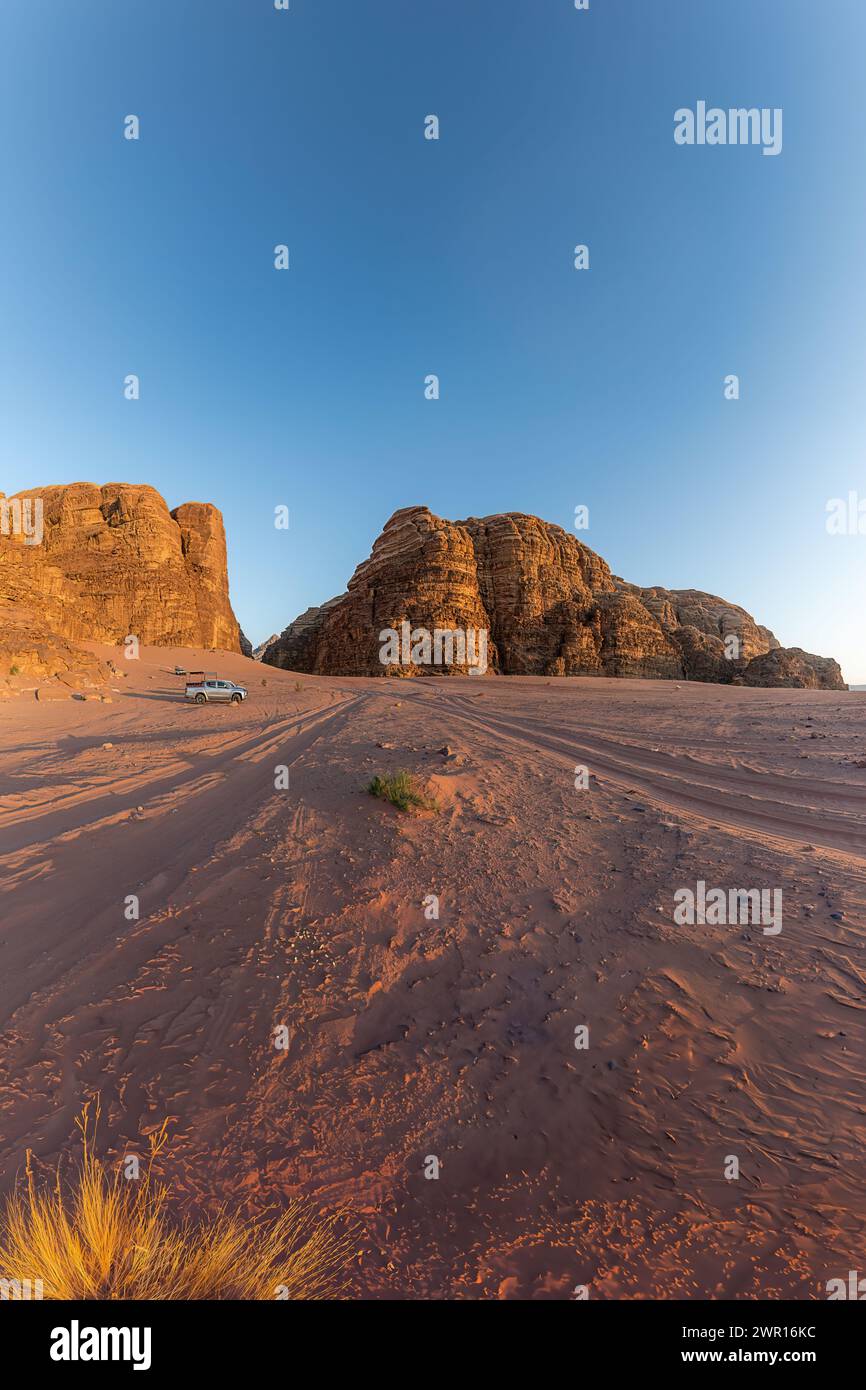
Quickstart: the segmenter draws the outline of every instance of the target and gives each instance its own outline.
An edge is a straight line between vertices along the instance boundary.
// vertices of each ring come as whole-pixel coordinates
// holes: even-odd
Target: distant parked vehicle
[[[212,702],[239,704],[248,697],[246,688],[231,681],[218,678],[210,673],[198,672],[191,672],[186,685],[185,696],[186,700],[201,704]]]
[[[187,675],[188,674],[186,670],[176,665],[173,673],[177,676]]]

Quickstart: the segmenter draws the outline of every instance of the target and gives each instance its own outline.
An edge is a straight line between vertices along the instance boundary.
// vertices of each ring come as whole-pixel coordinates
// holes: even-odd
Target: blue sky
[[[450,518],[520,509],[569,527],[578,503],[591,509],[584,540],[635,583],[704,588],[743,604],[788,644],[838,657],[850,682],[866,682],[866,537],[826,534],[827,499],[866,490],[866,297],[862,264],[866,233],[865,6],[855,0],[618,0],[593,0],[587,13],[562,0],[296,0],[282,13],[268,0],[4,1],[0,10],[0,169],[5,205],[0,227],[0,490],[77,480],[149,482],[170,502],[214,501],[226,515],[233,605],[254,642],[342,588],[393,510],[419,502]],[[718,106],[783,107],[785,144],[775,159],[752,147],[677,147],[673,113],[701,99]],[[574,244],[590,245],[590,271],[573,270]],[[289,244],[291,270],[273,270],[275,244]],[[124,400],[123,378],[140,375],[141,400]],[[123,118],[140,116],[140,141],[123,139]],[[424,400],[426,374],[440,375],[441,399]],[[726,374],[740,375],[741,399],[724,400]],[[291,530],[274,530],[275,505],[290,507]],[[428,113],[441,121],[439,142],[422,138]]]

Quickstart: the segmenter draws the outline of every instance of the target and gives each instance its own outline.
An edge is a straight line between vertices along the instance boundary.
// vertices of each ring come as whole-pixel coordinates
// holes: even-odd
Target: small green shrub
[[[407,771],[401,770],[393,774],[376,775],[366,788],[369,794],[388,801],[401,810],[408,811],[413,808],[423,810],[439,811],[436,802],[425,797],[418,787],[413,776]]]

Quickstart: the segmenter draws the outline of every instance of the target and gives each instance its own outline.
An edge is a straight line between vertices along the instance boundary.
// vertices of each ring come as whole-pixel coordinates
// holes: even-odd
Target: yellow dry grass
[[[356,1254],[355,1231],[336,1216],[320,1217],[301,1202],[293,1202],[274,1219],[246,1221],[222,1211],[202,1222],[172,1222],[166,1209],[168,1190],[154,1179],[153,1167],[167,1141],[165,1126],[150,1138],[150,1154],[144,1171],[137,1181],[109,1175],[92,1148],[99,1117],[98,1101],[91,1118],[89,1103],[78,1120],[83,1154],[74,1181],[64,1190],[58,1173],[53,1189],[39,1190],[28,1153],[26,1184],[8,1199],[0,1224],[0,1279],[42,1281],[43,1298],[65,1300],[271,1300],[279,1298],[320,1300],[340,1297],[347,1285],[349,1267]]]

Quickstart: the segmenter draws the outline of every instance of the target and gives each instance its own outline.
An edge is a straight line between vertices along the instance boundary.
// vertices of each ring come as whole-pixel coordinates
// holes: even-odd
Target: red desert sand
[[[110,1156],[145,1152],[147,1135],[168,1119],[172,1140],[165,1176],[180,1210],[195,1216],[222,1204],[254,1214],[300,1193],[322,1209],[351,1209],[366,1231],[352,1292],[367,1298],[573,1298],[583,1285],[591,1298],[824,1298],[826,1281],[863,1267],[866,1034],[866,695],[628,680],[517,678],[383,680],[300,677],[227,654],[147,648],[136,662],[94,645],[120,668],[110,700],[36,700],[26,689],[1,704],[0,1169],[8,1192],[30,1146],[45,1169],[76,1152],[75,1118],[88,1095],[102,1095],[102,1138]],[[674,893],[696,885],[784,890],[783,931],[769,936],[757,925],[675,925]],[[185,705],[175,663],[247,682],[251,697],[239,708]],[[405,814],[364,791],[372,777],[401,769],[412,772],[439,812]],[[288,767],[288,790],[275,789],[280,765]],[[574,786],[579,766],[589,769],[589,788]],[[128,920],[130,894],[139,898],[140,918]]]

